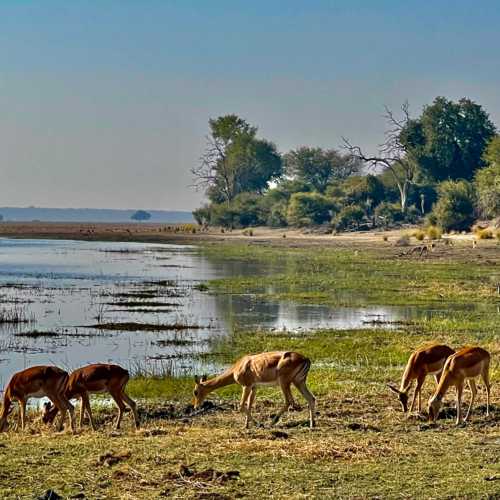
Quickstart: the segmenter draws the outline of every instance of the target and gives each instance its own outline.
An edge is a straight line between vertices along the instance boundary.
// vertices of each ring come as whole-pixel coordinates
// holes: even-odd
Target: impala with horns
[[[489,373],[490,355],[487,351],[479,347],[465,347],[447,359],[443,371],[439,384],[434,394],[429,401],[428,408],[430,421],[436,421],[441,407],[443,398],[450,386],[455,386],[456,390],[456,405],[457,411],[456,424],[461,424],[461,407],[463,387],[465,380],[467,380],[471,391],[471,400],[464,421],[469,417],[476,396],[477,390],[474,378],[480,376],[485,384],[487,397],[486,415],[489,416],[490,388]]]
[[[12,377],[5,389],[2,410],[0,416],[0,432],[6,430],[7,426],[7,419],[12,410],[12,402],[16,400],[19,404],[19,412],[18,423],[20,423],[21,429],[25,429],[26,411],[26,405],[29,398],[39,398],[46,397],[50,399],[55,407],[61,412],[61,418],[59,428],[61,428],[67,411],[69,412],[72,431],[75,431],[74,412],[74,408],[65,394],[65,389],[68,378],[68,373],[60,368],[53,366],[35,366],[16,373]]]
[[[80,427],[82,427],[84,418],[85,411],[87,412],[92,428],[96,431],[96,427],[92,413],[89,398],[89,393],[101,393],[105,392],[109,393],[117,405],[119,410],[118,416],[114,428],[119,429],[125,405],[129,406],[132,412],[136,429],[139,427],[139,421],[136,404],[125,392],[125,387],[129,379],[129,375],[128,371],[118,365],[108,364],[92,364],[73,371],[68,377],[65,389],[65,395],[68,399],[81,398],[80,419]],[[46,423],[52,422],[59,410],[56,406],[46,403],[44,409],[42,420]]]
[[[195,408],[199,408],[208,394],[219,388],[236,383],[243,387],[240,405],[240,411],[246,415],[244,427],[248,428],[250,423],[253,419],[251,414],[257,386],[262,385],[278,385],[281,389],[285,398],[285,403],[273,419],[273,424],[277,423],[280,418],[290,407],[295,405],[291,390],[292,384],[296,387],[307,401],[309,409],[309,418],[310,428],[314,427],[315,398],[307,387],[306,382],[311,363],[309,359],[296,352],[266,352],[258,354],[245,356],[236,361],[232,366],[220,375],[208,380],[204,377],[200,378],[195,377],[194,399],[193,403]]]
[[[387,384],[390,390],[397,394],[404,413],[408,412],[408,394],[415,379],[416,381],[416,386],[411,405],[410,412],[414,409],[416,399],[418,395],[418,412],[421,413],[421,390],[427,375],[434,375],[438,384],[440,376],[447,358],[456,351],[445,345],[433,344],[416,349],[411,355],[404,371],[399,389],[395,386],[391,384]]]

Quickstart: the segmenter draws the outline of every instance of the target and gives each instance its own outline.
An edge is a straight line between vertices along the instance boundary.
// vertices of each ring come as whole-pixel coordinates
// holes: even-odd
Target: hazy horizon
[[[414,0],[406,2],[318,1],[193,2],[153,1],[64,2],[51,0],[42,3],[5,1],[0,7],[0,109],[0,205],[22,207],[101,208],[163,210],[192,210],[200,204],[204,195],[191,189],[190,169],[203,152],[209,117],[235,112],[259,128],[259,135],[275,142],[281,152],[303,145],[339,147],[342,135],[372,151],[383,137],[383,106],[398,108],[407,98],[415,115],[438,94],[454,99],[466,96],[483,105],[495,123],[500,125],[500,68],[496,46],[500,15],[497,2],[437,1],[428,6]]]

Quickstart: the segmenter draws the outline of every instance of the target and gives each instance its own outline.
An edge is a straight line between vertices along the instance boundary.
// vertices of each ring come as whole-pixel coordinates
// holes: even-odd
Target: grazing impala
[[[75,431],[74,413],[74,409],[69,400],[65,395],[64,391],[68,377],[68,373],[61,369],[53,366],[35,366],[19,372],[13,375],[5,390],[2,411],[0,415],[0,432],[6,430],[7,426],[7,419],[12,409],[11,406],[13,400],[17,400],[20,408],[19,413],[19,419],[21,427],[24,431],[25,425],[26,408],[27,400],[31,397],[38,398],[47,397],[52,401],[56,408],[61,411],[61,419],[59,428],[61,428],[67,411],[69,411],[72,431]]]
[[[411,355],[404,371],[399,389],[393,385],[388,384],[389,388],[398,395],[399,400],[402,406],[403,412],[407,413],[408,393],[415,379],[417,382],[410,409],[411,413],[414,408],[416,398],[418,395],[418,412],[421,413],[421,390],[424,382],[427,375],[431,374],[435,375],[436,383],[439,383],[440,375],[447,358],[456,351],[445,345],[434,344],[429,346],[425,346],[414,351]]]
[[[285,403],[273,420],[273,424],[277,423],[279,419],[294,403],[291,388],[291,383],[299,390],[308,403],[310,427],[314,427],[315,398],[306,386],[306,380],[310,367],[310,360],[297,352],[266,352],[258,354],[244,356],[234,363],[235,364],[220,375],[208,380],[204,377],[200,378],[195,377],[196,385],[194,391],[194,405],[197,409],[203,402],[209,393],[219,388],[236,383],[241,385],[243,389],[240,406],[240,411],[246,415],[244,427],[248,428],[250,423],[253,419],[251,413],[256,391],[257,385],[279,385],[285,397]]]
[[[128,371],[118,365],[106,364],[93,364],[81,368],[74,371],[70,374],[66,384],[65,394],[68,399],[72,399],[78,397],[81,399],[80,420],[80,427],[83,427],[84,414],[86,410],[92,427],[95,431],[97,429],[93,418],[89,400],[89,393],[93,393],[108,392],[117,404],[119,411],[115,426],[117,430],[120,426],[125,404],[129,406],[132,411],[136,429],[140,426],[135,402],[125,393],[125,387],[129,379],[129,375]],[[57,406],[53,406],[49,403],[45,403],[42,419],[45,423],[52,422],[58,412]]]
[[[457,412],[456,425],[460,424],[461,420],[461,405],[463,388],[465,380],[467,380],[471,391],[471,400],[464,421],[469,417],[475,398],[477,390],[474,378],[480,376],[483,380],[486,388],[487,400],[486,415],[489,415],[490,386],[489,375],[490,354],[484,349],[477,347],[465,347],[447,359],[443,371],[439,384],[434,394],[429,401],[428,409],[429,411],[429,420],[434,421],[437,419],[444,395],[450,386],[454,385],[456,387],[457,399]]]

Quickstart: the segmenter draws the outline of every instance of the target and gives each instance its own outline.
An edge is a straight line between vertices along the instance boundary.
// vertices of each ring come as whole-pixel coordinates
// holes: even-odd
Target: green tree
[[[151,218],[151,214],[148,212],[143,210],[139,210],[132,214],[130,218],[133,220],[138,221],[145,221],[150,219]]]
[[[433,181],[440,181],[448,179],[472,179],[475,170],[484,166],[483,154],[488,143],[495,133],[495,127],[482,107],[469,99],[463,98],[456,103],[443,97],[437,97],[430,106],[426,106],[420,118],[416,121],[411,123],[403,132],[403,142],[412,149],[419,166],[424,176]]]
[[[313,224],[321,224],[331,220],[331,213],[334,208],[332,201],[320,193],[314,192],[307,192],[305,193],[294,193],[291,197],[288,207],[287,216],[288,224],[296,226],[305,226]]]
[[[448,180],[441,183],[438,187],[438,199],[433,208],[431,216],[441,228],[447,231],[452,230],[465,230],[469,229],[474,220],[474,216],[475,194],[473,186],[470,182],[463,180],[454,181]]]
[[[282,172],[282,160],[273,143],[256,137],[257,128],[250,125],[243,119],[235,115],[226,115],[209,121],[210,132],[207,138],[207,146],[199,165],[192,169],[196,187],[205,189],[210,200],[215,203],[230,202],[239,194],[245,192],[255,192],[260,193],[268,187],[269,182],[279,177]]]
[[[358,228],[363,219],[365,215],[364,209],[359,206],[355,205],[349,205],[342,208],[336,216],[334,220],[335,227],[340,230],[348,229],[349,227],[354,226]]]
[[[497,135],[491,140],[486,148],[485,152],[483,155],[483,159],[486,164],[490,166],[496,166],[500,165],[500,135]]]
[[[500,216],[500,162],[481,169],[476,172],[475,179],[475,185],[477,193],[479,209],[484,216],[493,218],[499,216]]]
[[[284,158],[285,169],[288,176],[311,186],[312,190],[324,193],[329,183],[333,181],[341,181],[358,172],[361,167],[361,162],[351,155],[342,155],[334,149],[324,150],[320,148],[306,147],[301,147],[286,154]]]

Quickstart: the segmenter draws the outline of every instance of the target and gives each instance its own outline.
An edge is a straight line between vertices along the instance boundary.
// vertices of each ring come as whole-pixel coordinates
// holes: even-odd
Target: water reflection
[[[193,354],[205,352],[209,349],[209,339],[215,335],[230,335],[236,327],[299,331],[321,328],[351,329],[376,327],[385,322],[405,321],[434,313],[428,310],[390,307],[336,308],[259,300],[252,295],[212,295],[198,290],[195,285],[210,279],[238,275],[264,275],[281,270],[277,264],[268,265],[230,260],[210,259],[188,246],[150,244],[0,239],[0,314],[25,315],[23,323],[0,323],[0,387],[4,385],[13,372],[31,365],[53,363],[69,370],[90,362],[117,362],[132,369],[189,371],[195,368]],[[156,325],[192,325],[193,329],[146,331],[129,326],[135,322]],[[91,328],[96,323],[122,323],[130,327],[111,331]]]

